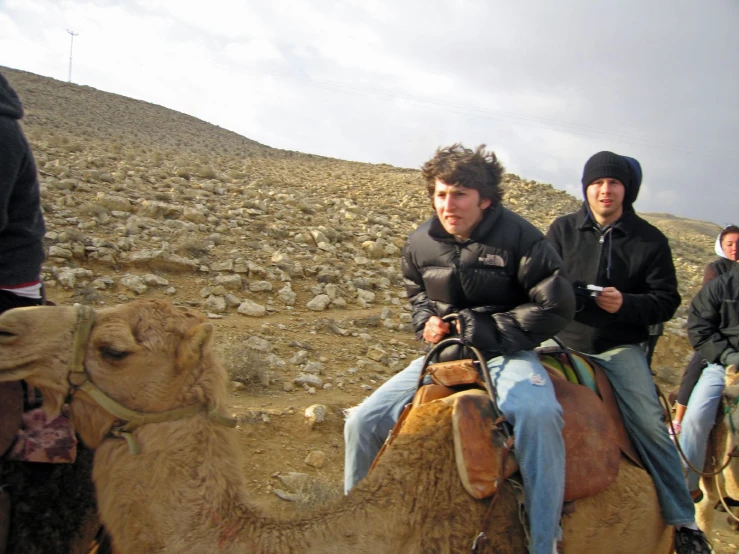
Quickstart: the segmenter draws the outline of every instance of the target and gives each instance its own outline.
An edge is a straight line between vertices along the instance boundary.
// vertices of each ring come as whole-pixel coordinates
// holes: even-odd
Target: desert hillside
[[[274,149],[187,115],[141,101],[3,67],[26,106],[25,126],[38,162],[43,189],[49,253],[45,276],[53,295],[65,300],[84,300],[99,303],[124,301],[141,295],[168,294],[173,300],[227,317],[237,312],[236,300],[249,300],[265,309],[265,315],[340,316],[349,308],[395,308],[397,325],[405,304],[399,276],[398,251],[409,231],[431,214],[417,170],[357,163]],[[714,258],[713,242],[719,229],[715,224],[662,214],[642,214],[670,237],[685,307],[700,285],[703,266]],[[510,174],[506,176],[506,204],[544,230],[555,216],[577,209],[579,200],[552,187]],[[332,297],[324,310],[306,309],[306,303],[325,292],[327,284]],[[166,286],[154,283],[130,286],[144,279],[148,273],[168,282]],[[681,336],[684,308],[668,328]],[[670,351],[687,352],[687,343],[676,340]]]
[[[337,495],[343,457],[341,411],[364,397],[421,350],[410,329],[410,316],[400,275],[399,253],[407,234],[432,213],[417,170],[358,163],[275,149],[192,117],[156,105],[20,71],[0,67],[22,99],[27,113],[24,125],[38,162],[47,229],[46,243],[48,254],[43,276],[51,299],[63,304],[111,305],[142,297],[158,297],[202,311],[216,323],[219,353],[234,379],[234,407],[241,415],[246,471],[253,472],[252,489],[270,503],[297,493],[282,477],[294,473],[328,483],[326,489]],[[654,364],[661,382],[675,383],[690,352],[684,333],[685,307],[700,285],[704,265],[712,260],[718,225],[661,214],[643,214],[670,237],[684,302],[675,320],[669,323]],[[579,208],[579,200],[549,185],[507,174],[505,203],[544,231],[555,217]],[[306,434],[303,412],[314,403],[326,408],[326,420]]]

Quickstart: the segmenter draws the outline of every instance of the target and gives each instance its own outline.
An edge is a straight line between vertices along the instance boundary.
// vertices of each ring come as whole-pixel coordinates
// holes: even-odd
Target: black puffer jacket
[[[598,307],[593,298],[580,296],[574,321],[557,336],[569,347],[582,352],[597,354],[621,345],[640,343],[648,339],[648,326],[670,320],[681,301],[678,291],[676,275],[668,240],[659,230],[629,210],[606,232],[602,232],[592,219],[584,205],[580,211],[555,219],[546,236],[564,260],[562,272],[569,280],[618,289],[623,294],[623,305],[617,313],[610,313]]]
[[[39,280],[44,254],[42,242],[45,232],[45,227],[40,204],[40,190],[35,162],[31,150],[18,121],[23,115],[22,105],[17,96],[4,77],[0,74],[0,287],[10,287],[33,283]]]
[[[428,220],[410,235],[403,252],[403,273],[412,310],[414,328],[420,336],[428,319],[435,315],[440,317],[458,312],[462,326],[461,338],[468,344],[476,346],[489,357],[531,349],[562,330],[572,318],[574,311],[574,297],[570,283],[559,275],[561,260],[539,231],[522,217],[498,205],[488,209],[468,240],[459,242],[445,230],[436,216]]]
[[[691,303],[688,316],[688,337],[691,344],[708,362],[728,365],[739,361],[739,263],[734,263],[730,271],[723,274],[708,283],[700,290]]]

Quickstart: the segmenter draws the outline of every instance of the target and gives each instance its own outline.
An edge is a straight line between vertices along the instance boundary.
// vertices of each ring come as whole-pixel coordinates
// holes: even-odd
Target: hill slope
[[[277,473],[298,468],[330,483],[331,494],[337,494],[342,464],[341,409],[359,401],[420,350],[412,336],[399,265],[399,252],[408,233],[432,213],[417,170],[350,162],[274,149],[181,113],[140,101],[7,68],[1,68],[23,101],[27,114],[24,124],[39,165],[46,222],[48,255],[44,276],[51,298],[58,303],[116,304],[138,297],[163,297],[208,313],[216,325],[219,351],[234,379],[247,387],[234,395],[234,408],[241,414],[244,449],[251,454],[244,469],[252,473],[254,492],[271,501]],[[685,305],[699,287],[703,266],[712,259],[717,226],[662,214],[644,214],[670,237]],[[580,201],[548,185],[506,175],[505,203],[544,231],[556,216],[576,210]],[[679,318],[669,325],[656,359],[660,379],[674,383],[689,352]],[[328,422],[305,434],[301,412],[315,402],[329,407]],[[311,449],[325,454],[320,471],[303,463]]]
[[[381,311],[386,305],[400,312],[405,300],[400,278],[398,253],[408,233],[431,214],[418,171],[382,165],[363,164],[274,149],[181,113],[148,103],[20,71],[2,68],[26,107],[25,127],[35,152],[41,176],[49,252],[45,275],[53,295],[62,300],[113,302],[167,291],[173,300],[231,317],[237,307],[223,307],[223,283],[228,283],[229,305],[246,298],[267,309],[266,314],[331,314],[341,318],[345,306]],[[662,214],[642,214],[670,237],[684,305],[668,328],[675,332],[658,354],[657,366],[680,366],[688,348],[680,330],[684,308],[700,286],[703,266],[714,258],[713,243],[720,228],[714,224]],[[545,231],[553,218],[578,208],[580,201],[553,187],[508,174],[505,183],[505,203]],[[334,298],[326,312],[312,312],[304,303],[325,291],[327,284]],[[128,286],[149,271],[167,279],[169,285]],[[296,294],[295,304],[286,304],[277,291],[284,288],[283,298]],[[376,299],[368,302],[360,291],[372,292]],[[213,293],[204,287],[221,286]]]

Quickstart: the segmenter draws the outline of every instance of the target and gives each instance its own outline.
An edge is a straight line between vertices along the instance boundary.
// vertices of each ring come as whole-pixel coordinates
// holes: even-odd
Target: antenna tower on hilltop
[[[72,70],[72,59],[73,41],[75,36],[78,36],[79,33],[77,33],[71,30],[67,29],[67,31],[70,35],[71,37],[70,50],[69,63],[68,82],[71,82]]]

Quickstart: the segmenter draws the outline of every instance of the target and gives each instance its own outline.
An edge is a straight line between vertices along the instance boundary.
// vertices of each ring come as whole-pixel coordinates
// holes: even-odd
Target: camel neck
[[[371,530],[371,506],[362,492],[316,514],[288,516],[272,516],[258,509],[247,499],[246,486],[235,431],[197,416],[188,420],[149,425],[134,431],[142,451],[133,456],[123,440],[107,440],[98,449],[95,459],[94,474],[102,519],[111,532],[114,542],[121,552],[139,552],[162,551],[191,554],[197,552],[280,554],[340,554],[366,551],[355,546],[359,538]],[[159,529],[156,533],[143,532],[146,528]]]

